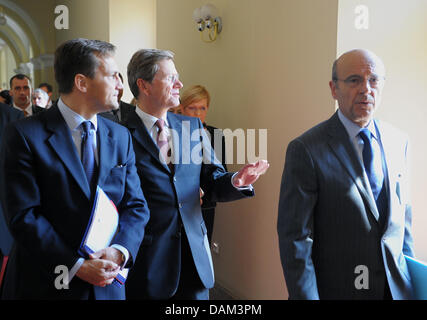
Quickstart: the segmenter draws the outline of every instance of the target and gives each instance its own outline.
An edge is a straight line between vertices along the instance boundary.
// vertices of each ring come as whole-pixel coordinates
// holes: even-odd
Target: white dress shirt
[[[24,109],[22,109],[19,107],[14,103],[13,102],[13,107],[18,110],[22,112],[27,112],[27,117],[32,116],[33,114],[32,105],[30,102],[29,105]]]

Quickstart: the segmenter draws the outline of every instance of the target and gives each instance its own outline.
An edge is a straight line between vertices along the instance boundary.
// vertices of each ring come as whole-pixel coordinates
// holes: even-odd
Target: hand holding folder
[[[92,210],[91,217],[80,247],[79,252],[83,257],[88,257],[92,254],[110,246],[113,239],[118,229],[119,221],[119,214],[115,205],[108,197],[102,189],[98,185],[96,192],[94,203]],[[119,287],[123,285],[126,280],[129,269],[123,268],[116,277],[113,283]]]

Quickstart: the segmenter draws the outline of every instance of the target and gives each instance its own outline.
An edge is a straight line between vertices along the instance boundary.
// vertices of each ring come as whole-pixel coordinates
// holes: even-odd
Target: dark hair
[[[38,87],[39,88],[46,87],[48,91],[48,93],[51,93],[53,90],[52,84],[51,86],[49,83],[40,83]]]
[[[12,105],[12,97],[10,95],[9,90],[4,90],[0,92],[0,96],[5,99],[5,104]]]
[[[55,52],[54,66],[55,78],[58,84],[58,92],[65,94],[72,92],[74,85],[74,79],[77,74],[82,74],[90,78],[94,77],[96,69],[98,66],[98,61],[97,57],[104,57],[114,54],[115,46],[107,42],[96,40],[92,40],[81,38],[70,40],[65,42],[58,47]]]
[[[151,83],[156,74],[159,69],[158,62],[162,60],[167,59],[173,60],[174,56],[173,52],[167,50],[149,49],[143,49],[134,53],[128,65],[127,69],[128,83],[131,91],[135,98],[138,98],[139,93],[139,89],[136,81],[140,78],[150,83]]]
[[[24,74],[17,74],[15,75],[14,76],[10,78],[10,89],[12,89],[12,82],[15,78],[20,80],[27,79],[28,79],[28,80],[31,86],[31,78],[28,76]]]

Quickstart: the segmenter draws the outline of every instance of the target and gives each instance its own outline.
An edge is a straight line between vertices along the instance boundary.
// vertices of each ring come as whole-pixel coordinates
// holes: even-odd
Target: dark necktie
[[[380,216],[384,216],[385,210],[387,205],[387,201],[386,196],[384,185],[384,175],[376,172],[374,164],[374,150],[372,144],[372,134],[368,129],[364,128],[359,132],[359,136],[360,136],[364,143],[363,152],[363,160],[365,168],[366,173],[368,177],[371,187],[373,195],[375,199]],[[375,156],[381,156],[380,154]]]
[[[81,153],[81,158],[82,164],[84,169],[90,186],[91,192],[94,191],[97,181],[97,176],[96,171],[97,169],[95,159],[94,150],[93,135],[90,130],[93,124],[89,121],[85,121],[81,123],[82,129]]]
[[[165,123],[163,119],[158,119],[155,124],[158,128],[159,129],[157,137],[157,143],[161,156],[161,161],[169,166],[169,167],[172,171],[172,165],[170,161],[171,149],[169,144],[168,137],[167,133],[164,127]]]
[[[114,109],[111,111],[114,117],[116,122],[120,122],[121,118],[120,120],[120,109],[118,108],[119,109]]]

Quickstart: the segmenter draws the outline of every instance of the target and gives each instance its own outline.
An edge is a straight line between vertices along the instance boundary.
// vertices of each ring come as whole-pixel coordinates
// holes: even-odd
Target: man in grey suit
[[[380,103],[385,77],[385,69],[381,60],[374,54],[366,50],[352,50],[339,57],[334,63],[330,85],[332,96],[338,102],[339,110],[328,120],[319,124],[291,142],[288,147],[281,186],[278,219],[279,246],[282,264],[290,299],[412,299],[411,283],[404,255],[414,256],[411,229],[411,207],[409,202],[408,177],[408,141],[405,135],[388,124],[374,120],[373,116]]]

